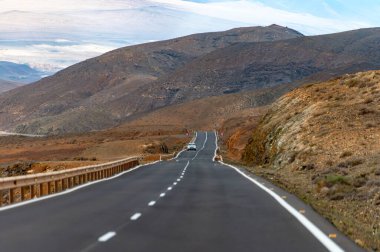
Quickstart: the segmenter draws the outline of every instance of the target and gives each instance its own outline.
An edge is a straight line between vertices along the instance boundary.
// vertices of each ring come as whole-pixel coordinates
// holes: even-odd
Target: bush
[[[326,181],[329,186],[330,184],[330,188],[332,185],[339,184],[350,185],[348,177],[340,175],[327,175],[325,178]]]
[[[376,112],[373,110],[371,110],[367,108],[361,108],[358,114],[360,115],[373,114]]]
[[[345,151],[338,157],[343,158],[348,157],[353,155],[354,154],[350,151]]]
[[[348,160],[344,162],[339,163],[338,166],[340,168],[348,168],[357,166],[364,163],[364,160],[362,159],[350,159],[352,160]]]

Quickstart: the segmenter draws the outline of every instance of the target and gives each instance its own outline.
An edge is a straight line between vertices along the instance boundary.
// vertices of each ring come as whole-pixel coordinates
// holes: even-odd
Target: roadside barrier
[[[141,159],[134,157],[107,163],[71,169],[44,173],[12,177],[0,178],[0,207],[28,200],[45,196],[63,191],[90,182],[110,177],[139,165]]]

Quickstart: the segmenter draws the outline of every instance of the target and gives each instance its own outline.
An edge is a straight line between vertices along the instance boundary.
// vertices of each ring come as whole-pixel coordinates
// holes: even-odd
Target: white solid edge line
[[[140,213],[134,213],[136,214],[132,215],[130,219],[133,221],[134,221],[141,217],[142,214]]]
[[[116,232],[111,231],[107,233],[98,238],[98,242],[105,242],[107,241],[116,235]]]
[[[333,241],[327,236],[316,226],[309,220],[305,216],[300,213],[288,203],[273,191],[263,185],[254,179],[250,177],[241,171],[237,168],[231,165],[222,162],[218,162],[224,165],[233,169],[241,175],[255,184],[271,196],[283,207],[299,221],[306,229],[310,231],[312,235],[324,245],[329,251],[338,252],[343,252],[345,251],[341,248]],[[217,136],[215,131],[216,141],[216,147],[217,145]],[[216,151],[215,154],[216,157]]]
[[[61,192],[29,200],[18,203],[12,205],[1,207],[0,208],[0,212],[22,206],[30,204],[41,201],[60,196],[74,192],[83,188],[89,186],[102,182],[114,179],[142,167],[155,164],[160,162],[162,161],[156,161],[151,163],[143,165],[140,165],[128,170],[121,173],[115,175],[111,177],[87,183]]]
[[[215,149],[214,156],[212,160],[215,161],[215,159],[217,155],[218,143],[217,142],[218,138],[216,130],[214,130],[215,138]]]
[[[156,201],[150,201],[148,204],[148,206],[154,206],[156,203]]]

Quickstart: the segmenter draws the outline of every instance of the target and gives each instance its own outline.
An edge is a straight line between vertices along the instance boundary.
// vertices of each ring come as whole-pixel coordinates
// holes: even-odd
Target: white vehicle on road
[[[187,151],[191,151],[192,150],[196,151],[197,149],[196,144],[194,143],[189,143],[186,148]]]

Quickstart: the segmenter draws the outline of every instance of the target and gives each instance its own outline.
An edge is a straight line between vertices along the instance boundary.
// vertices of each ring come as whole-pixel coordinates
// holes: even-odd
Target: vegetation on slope
[[[271,179],[297,194],[324,215],[345,233],[353,238],[356,242],[365,247],[376,251],[380,249],[380,90],[380,71],[373,71],[348,75],[322,83],[307,85],[285,95],[273,104],[258,126],[254,131],[243,153],[243,160],[251,166],[254,171]]]

